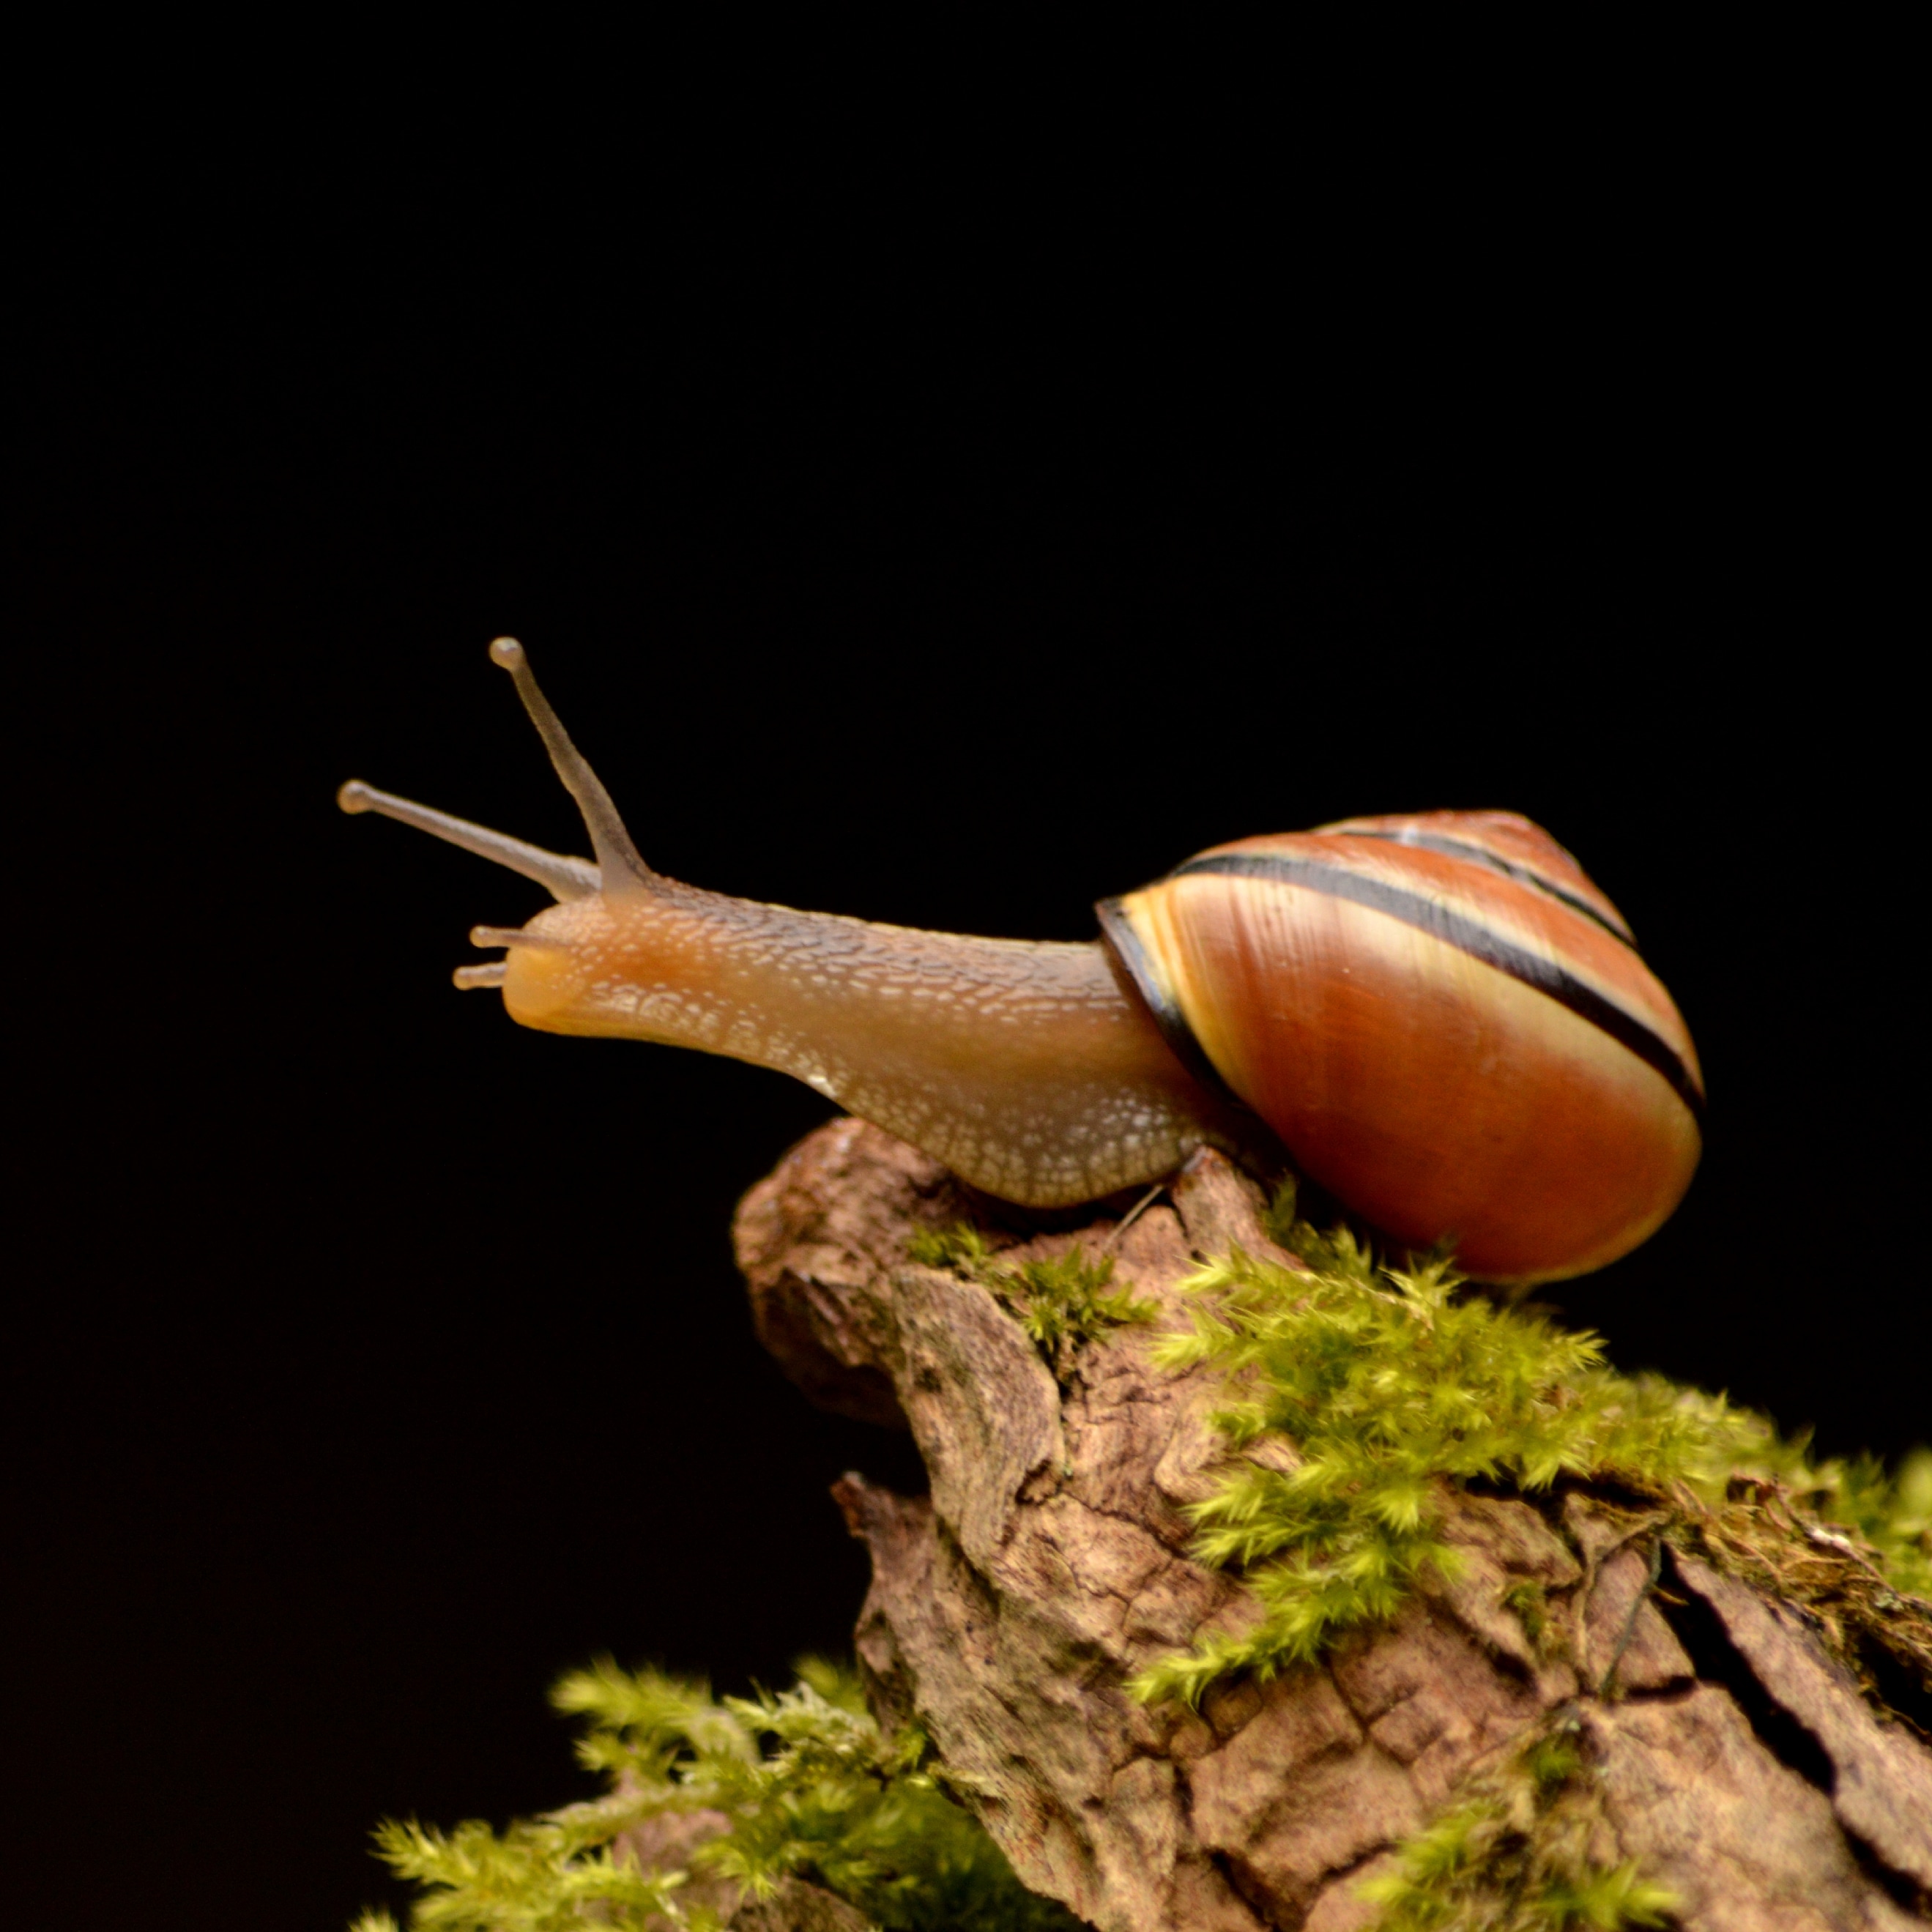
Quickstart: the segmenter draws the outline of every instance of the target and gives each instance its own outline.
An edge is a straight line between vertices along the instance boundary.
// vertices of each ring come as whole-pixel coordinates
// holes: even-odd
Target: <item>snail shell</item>
[[[1438,812],[1346,820],[1304,833],[1254,837],[1210,848],[1156,884],[1099,907],[1104,933],[1171,1044],[1202,1084],[1244,1102],[1273,1128],[1306,1174],[1386,1232],[1418,1247],[1448,1241],[1468,1273],[1518,1283],[1572,1275],[1604,1264],[1648,1238],[1682,1198],[1699,1159],[1704,1084],[1689,1033],[1667,992],[1641,958],[1624,918],[1562,846],[1525,818],[1504,812]]]

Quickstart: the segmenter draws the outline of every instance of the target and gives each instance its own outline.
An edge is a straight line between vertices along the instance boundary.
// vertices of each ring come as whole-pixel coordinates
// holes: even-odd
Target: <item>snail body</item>
[[[512,1018],[541,1030],[683,1044],[778,1068],[932,1154],[980,1189],[1026,1205],[1066,1205],[1166,1175],[1201,1144],[1252,1145],[1263,1122],[1302,1171],[1391,1236],[1417,1246],[1450,1240],[1468,1272],[1510,1283],[1556,1279],[1605,1264],[1652,1234],[1681,1199],[1699,1156],[1702,1082],[1687,1030],[1615,908],[1553,838],[1514,814],[1444,812],[1355,820],[1212,848],[1154,885],[1100,905],[1100,941],[1037,944],[934,934],[743,901],[666,880],[644,865],[607,795],[542,698],[520,645],[499,639],[491,653],[512,674],[592,835],[596,862],[560,856],[354,782],[339,794],[344,808],[399,818],[542,881],[559,901],[519,929],[476,928],[476,943],[508,949],[503,962],[458,969],[459,986],[499,987]]]

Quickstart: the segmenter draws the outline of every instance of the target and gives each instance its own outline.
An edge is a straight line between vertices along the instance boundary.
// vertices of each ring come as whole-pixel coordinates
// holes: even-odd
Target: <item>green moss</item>
[[[943,1790],[916,1731],[889,1744],[868,1714],[851,1672],[808,1660],[792,1690],[714,1700],[702,1684],[648,1670],[626,1672],[607,1661],[563,1678],[552,1694],[557,1708],[588,1720],[577,1755],[609,1780],[605,1796],[513,1824],[501,1834],[476,1821],[445,1832],[412,1822],[384,1823],[376,1832],[380,1853],[398,1874],[424,1888],[409,1920],[412,1932],[560,1932],[592,1925],[630,1932],[678,1925],[701,1932],[718,1924],[715,1911],[680,1897],[694,1880],[722,1876],[761,1897],[791,1874],[832,1891],[888,1932],[1076,1932],[1077,1923],[1059,1906],[1025,1892],[983,1828]],[[726,1828],[699,1846],[686,1865],[646,1874],[615,1842],[622,1833],[670,1814],[722,1814]],[[386,1914],[365,1914],[351,1932],[398,1932]]]
[[[980,1270],[992,1262],[994,1250],[980,1232],[967,1223],[959,1222],[942,1228],[921,1228],[914,1232],[907,1246],[910,1257],[915,1262],[928,1267],[955,1268],[977,1280]]]
[[[962,1225],[942,1230],[921,1230],[908,1245],[911,1258],[925,1265],[953,1268],[990,1288],[1007,1305],[1038,1346],[1045,1360],[1064,1380],[1075,1351],[1120,1326],[1148,1324],[1158,1316],[1157,1305],[1112,1286],[1116,1261],[1111,1254],[1096,1258],[1076,1247],[1057,1256],[1007,1266],[994,1261],[993,1251],[978,1231]]]
[[[1634,1862],[1604,1864],[1592,1858],[1589,1846],[1600,1819],[1600,1796],[1593,1768],[1585,1763],[1572,1726],[1561,1723],[1535,1738],[1396,1850],[1394,1868],[1359,1887],[1361,1896],[1383,1906],[1376,1932],[1622,1932],[1622,1928],[1661,1926],[1682,1902],[1667,1888],[1645,1880]]]
[[[1240,1636],[1217,1636],[1153,1666],[1132,1687],[1140,1697],[1196,1702],[1216,1678],[1241,1671],[1264,1677],[1319,1655],[1346,1629],[1392,1616],[1428,1568],[1450,1573],[1458,1559],[1441,1538],[1448,1491],[1474,1481],[1533,1498],[1562,1479],[1605,1484],[1654,1499],[1688,1523],[1699,1510],[1714,1522],[1740,1477],[1846,1524],[1894,1570],[1893,1588],[1913,1591],[1926,1581],[1932,1457],[1913,1458],[1894,1480],[1871,1464],[1814,1466],[1761,1416],[1654,1377],[1621,1376],[1605,1366],[1600,1339],[1471,1293],[1439,1258],[1406,1270],[1380,1266],[1346,1229],[1322,1237],[1294,1219],[1292,1198],[1276,1206],[1272,1224],[1313,1267],[1309,1274],[1236,1253],[1201,1270],[1185,1285],[1194,1302],[1190,1330],[1160,1342],[1156,1359],[1178,1370],[1207,1363],[1225,1373],[1228,1399],[1214,1419],[1234,1451],[1271,1433],[1293,1444],[1298,1465],[1288,1472],[1236,1457],[1209,1498],[1192,1507],[1200,1559],[1240,1569],[1263,1610],[1259,1624]],[[1526,1599],[1526,1628],[1540,1612]]]
[[[1517,1618],[1533,1648],[1544,1652],[1555,1631],[1544,1586],[1532,1580],[1522,1580],[1510,1586],[1503,1594],[1502,1603]]]
[[[1796,1486],[1821,1515],[1844,1525],[1870,1546],[1892,1585],[1901,1593],[1932,1600],[1932,1448],[1919,1448],[1904,1458],[1897,1472],[1888,1476],[1879,1459],[1868,1455],[1803,1468]]]

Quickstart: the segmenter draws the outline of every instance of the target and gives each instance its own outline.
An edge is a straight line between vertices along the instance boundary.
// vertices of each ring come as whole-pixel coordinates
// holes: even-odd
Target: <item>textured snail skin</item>
[[[394,817],[543,884],[559,902],[518,931],[477,928],[476,943],[508,950],[505,962],[459,969],[460,986],[499,986],[512,1018],[540,1030],[682,1045],[778,1069],[935,1156],[980,1189],[1025,1205],[1066,1205],[1166,1176],[1202,1144],[1288,1154],[1345,1205],[1406,1244],[1453,1244],[1462,1267],[1479,1277],[1528,1284],[1599,1268],[1648,1238],[1681,1200],[1698,1160],[1703,1084],[1688,1031],[1616,909],[1549,835],[1511,813],[1438,813],[1364,819],[1210,848],[1154,885],[1098,908],[1105,942],[1041,944],[928,933],[735,899],[668,880],[644,864],[607,793],[542,695],[520,644],[499,638],[490,653],[515,684],[590,832],[596,861],[556,855],[352,780],[338,794],[344,810]]]
[[[511,1017],[533,1028],[688,1046],[780,1070],[930,1154],[987,1192],[1030,1205],[1071,1204],[1170,1172],[1205,1141],[1234,1144],[1242,1126],[1185,1070],[1100,945],[1008,941],[930,933],[764,904],[704,892],[654,875],[646,890],[584,898],[544,910],[525,930],[529,941],[512,947],[502,992]]]
[[[1442,813],[1347,821],[1310,833],[1252,838],[1210,849],[1154,886],[1102,907],[1102,921],[1178,1048],[1266,1120],[1306,1174],[1386,1232],[1417,1246],[1453,1242],[1461,1266],[1478,1276],[1514,1283],[1556,1279],[1604,1266],[1652,1234],[1681,1201],[1700,1157],[1702,1082],[1690,1036],[1670,997],[1637,954],[1620,915],[1554,839],[1514,814]]]

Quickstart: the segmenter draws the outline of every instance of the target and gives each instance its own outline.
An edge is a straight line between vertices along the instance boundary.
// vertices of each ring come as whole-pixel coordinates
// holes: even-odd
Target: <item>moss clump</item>
[[[1634,1862],[1604,1864],[1592,1858],[1589,1845],[1601,1820],[1601,1800],[1594,1771],[1582,1760],[1571,1720],[1539,1735],[1397,1850],[1394,1870],[1361,1885],[1361,1896],[1383,1906],[1376,1932],[1561,1932],[1588,1927],[1599,1932],[1663,1925],[1681,1902],[1669,1889],[1644,1880]]]
[[[938,1228],[922,1228],[915,1231],[907,1245],[910,1258],[926,1267],[953,1268],[978,1280],[992,1264],[994,1250],[980,1231],[964,1222]]]
[[[1862,1541],[1897,1592],[1932,1600],[1932,1449],[1918,1448],[1903,1459],[1897,1472],[1888,1476],[1879,1458],[1868,1455],[1814,1466],[1796,1454],[1781,1485],[1754,1481],[1750,1472],[1743,1472],[1740,1482],[1766,1495],[1780,1492],[1811,1514],[1845,1526],[1852,1550]]]
[[[921,1230],[908,1245],[911,1258],[927,1266],[953,1268],[992,1289],[1015,1314],[1058,1376],[1064,1381],[1076,1350],[1122,1325],[1147,1325],[1158,1316],[1157,1305],[1112,1286],[1116,1262],[1112,1254],[1094,1258],[1076,1247],[1062,1255],[1009,1266],[999,1264],[982,1234],[962,1224],[942,1230]]]
[[[976,1280],[992,1264],[995,1251],[980,1232],[968,1223],[958,1222],[944,1227],[916,1229],[907,1245],[910,1258],[926,1267],[954,1268]]]
[[[609,1779],[607,1796],[512,1825],[501,1834],[477,1821],[446,1833],[412,1822],[384,1823],[376,1832],[380,1853],[398,1874],[425,1888],[409,1919],[412,1932],[560,1932],[590,1925],[625,1932],[708,1931],[722,1924],[716,1904],[693,1898],[705,1880],[729,1880],[753,1897],[767,1896],[790,1875],[831,1890],[887,1932],[1077,1932],[1064,1908],[1025,1891],[982,1828],[940,1788],[916,1731],[889,1744],[867,1712],[853,1674],[815,1660],[803,1664],[795,1688],[782,1694],[713,1700],[703,1684],[651,1671],[624,1672],[607,1661],[563,1678],[552,1694],[557,1708],[589,1720],[577,1750],[580,1762]],[[703,1813],[714,1831],[682,1862],[646,1870],[617,1842],[623,1832]],[[365,1913],[351,1932],[398,1932],[393,1919]]]
[[[1773,1468],[1741,1467],[1732,1472],[1720,1500],[1680,1489],[1675,1516],[1664,1528],[1667,1540],[1808,1612],[1826,1642],[1870,1694],[1932,1739],[1932,1450],[1915,1449],[1889,1477],[1874,1457],[1812,1464],[1802,1444],[1780,1445],[1783,1458]]]
[[[1307,1274],[1236,1253],[1199,1271],[1184,1286],[1194,1299],[1190,1330],[1161,1340],[1156,1359],[1176,1370],[1208,1363],[1226,1372],[1230,1398],[1214,1420],[1235,1450],[1274,1432],[1295,1445],[1290,1470],[1238,1460],[1210,1497],[1192,1507],[1202,1561],[1241,1569],[1264,1613],[1246,1635],[1214,1636],[1149,1669],[1132,1687],[1144,1700],[1178,1697],[1192,1705],[1216,1679],[1238,1671],[1264,1676],[1318,1655],[1346,1628],[1392,1616],[1428,1566],[1448,1574],[1458,1559],[1440,1538],[1447,1490],[1475,1480],[1533,1498],[1564,1478],[1609,1484],[1657,1501],[1721,1554],[1726,1507],[1741,1478],[1811,1515],[1832,1513],[1851,1532],[1808,1531],[1814,1546],[1837,1538],[1837,1583],[1847,1561],[1864,1564],[1875,1589],[1910,1592],[1932,1581],[1927,1521],[1932,1459],[1912,1461],[1894,1481],[1870,1465],[1813,1466],[1761,1416],[1652,1376],[1624,1377],[1604,1366],[1600,1340],[1476,1294],[1459,1297],[1460,1278],[1440,1259],[1406,1270],[1378,1266],[1346,1230],[1322,1237],[1293,1220],[1288,1207],[1274,1224],[1313,1267]],[[1894,1566],[1889,1586],[1876,1567],[1882,1558]]]

